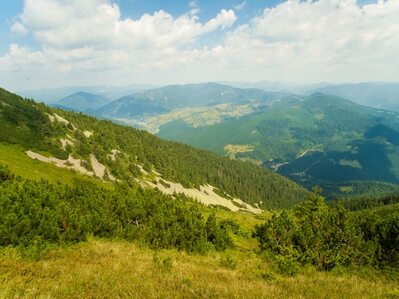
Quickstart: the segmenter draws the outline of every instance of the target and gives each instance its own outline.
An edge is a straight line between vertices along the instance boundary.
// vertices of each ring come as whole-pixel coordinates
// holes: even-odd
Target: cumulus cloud
[[[397,80],[399,76],[399,58],[397,54],[399,50],[399,0],[387,0],[361,6],[354,0],[326,0],[310,1],[290,0],[274,7],[268,8],[245,24],[235,27],[236,16],[233,10],[223,9],[208,21],[201,22],[197,16],[198,8],[196,2],[191,2],[188,13],[175,17],[165,11],[160,10],[152,14],[144,14],[139,19],[123,18],[119,6],[109,0],[25,0],[23,11],[10,30],[19,34],[31,34],[42,47],[34,50],[14,44],[7,55],[0,58],[0,70],[40,69],[55,75],[75,73],[76,81],[94,71],[112,84],[124,77],[134,82],[137,78],[154,83],[221,80],[351,81],[372,80]],[[235,9],[244,9],[246,2],[242,2]],[[206,35],[213,32],[212,39],[207,40]],[[215,43],[215,33],[218,37]]]
[[[226,54],[231,56],[234,63],[234,57],[240,57],[248,66],[262,68],[268,79],[273,79],[273,74],[280,79],[297,80],[303,78],[313,81],[322,80],[330,80],[334,81],[345,80],[351,81],[364,80],[394,80],[399,78],[399,72],[393,69],[391,65],[398,65],[399,58],[396,54],[399,50],[399,1],[394,0],[380,1],[378,3],[361,6],[354,0],[340,0],[296,1],[292,0],[283,3],[273,8],[266,8],[261,15],[254,18],[247,24],[241,26],[229,34],[224,44]]]

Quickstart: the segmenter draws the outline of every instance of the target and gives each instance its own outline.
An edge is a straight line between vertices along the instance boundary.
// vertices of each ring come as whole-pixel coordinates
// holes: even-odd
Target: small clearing
[[[93,170],[95,175],[103,180],[107,170],[108,173],[108,176],[111,181],[115,181],[115,177],[114,177],[108,172],[106,166],[105,166],[98,161],[96,157],[92,154],[90,154],[90,158]]]
[[[236,155],[240,153],[244,153],[251,152],[255,149],[254,148],[252,145],[246,144],[227,144],[224,148],[228,155],[231,159],[235,159],[237,158]]]
[[[85,130],[84,132],[83,130],[83,133],[86,138],[90,138],[93,134],[93,132]]]
[[[74,142],[68,135],[67,138],[61,138],[60,141],[62,145],[63,150],[67,150],[66,149],[68,145],[70,146],[73,146],[74,144]]]
[[[122,154],[121,153],[120,151],[116,149],[112,149],[111,152],[112,153],[108,155],[108,156],[111,161],[115,161],[118,154]]]
[[[339,165],[352,167],[355,168],[362,169],[362,167],[361,163],[357,160],[348,160],[342,159],[339,161]]]
[[[323,150],[316,148],[312,148],[310,149],[304,150],[303,152],[298,154],[296,158],[297,159],[301,158],[305,156],[309,153],[316,152],[323,152]]]
[[[90,176],[94,176],[94,173],[81,166],[82,160],[73,158],[70,154],[67,160],[63,160],[53,157],[46,157],[40,154],[34,152],[30,150],[29,150],[25,152],[30,158],[38,160],[47,163],[53,164],[58,167],[62,168],[66,168],[72,170],[74,170],[82,174],[88,175]]]
[[[29,150],[25,152],[28,157],[47,163],[52,164],[58,167],[76,171],[76,172],[93,177],[96,176],[103,180],[104,178],[104,174],[108,171],[109,180],[114,181],[116,180],[114,176],[112,176],[104,165],[99,162],[93,154],[90,155],[90,158],[93,169],[93,171],[88,170],[82,166],[83,162],[81,159],[74,159],[70,154],[67,160],[63,160],[53,157],[47,157]]]
[[[57,121],[63,123],[67,125],[71,123],[70,122],[64,118],[59,115],[55,113],[54,112],[54,117],[55,117]]]
[[[45,114],[48,116],[48,117],[51,123],[54,123],[56,121],[55,116],[48,113]]]
[[[71,124],[71,125],[75,131],[76,129],[76,127],[67,120],[61,116],[55,113],[53,115],[48,113],[46,113],[46,114],[52,123],[56,122],[56,121],[64,124],[67,125]]]

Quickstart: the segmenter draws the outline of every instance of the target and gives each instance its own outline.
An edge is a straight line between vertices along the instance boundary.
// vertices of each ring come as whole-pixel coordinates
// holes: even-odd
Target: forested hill
[[[169,182],[179,183],[187,188],[197,188],[203,191],[200,186],[212,185],[218,194],[227,198],[238,198],[248,203],[265,209],[290,207],[305,198],[307,191],[291,181],[261,167],[219,156],[208,151],[197,149],[176,142],[164,141],[149,133],[132,128],[118,125],[81,114],[53,109],[41,104],[26,100],[0,88],[0,142],[7,144],[18,144],[27,152],[41,153],[41,159],[50,159],[55,163],[61,163],[65,168],[79,160],[78,168],[98,176],[95,164],[99,164],[103,170],[101,179],[125,181],[133,185],[144,174],[155,182],[158,176],[163,177],[157,180],[167,186]]]

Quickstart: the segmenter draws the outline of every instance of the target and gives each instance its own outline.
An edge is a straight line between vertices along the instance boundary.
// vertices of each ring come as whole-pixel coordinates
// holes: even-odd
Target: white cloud
[[[12,32],[20,35],[26,35],[28,32],[24,25],[18,22],[17,22],[12,25],[11,30]]]
[[[197,15],[200,11],[200,9],[197,3],[197,1],[192,1],[189,3],[189,7],[191,8],[190,14],[193,15]]]
[[[236,11],[240,11],[244,9],[246,7],[247,3],[247,1],[244,1],[240,3],[233,6]]]
[[[76,80],[63,85],[74,84],[91,79],[93,84],[104,83],[129,83],[134,81],[163,84],[177,82],[223,80],[353,81],[372,80],[399,80],[399,0],[388,0],[361,6],[354,0],[287,1],[275,7],[266,9],[247,23],[234,28],[236,16],[233,10],[221,10],[216,16],[202,23],[197,16],[198,7],[195,1],[190,4],[191,11],[176,18],[163,10],[150,14],[145,14],[136,19],[122,17],[119,6],[109,0],[25,0],[24,9],[11,31],[20,34],[30,33],[41,46],[37,51],[18,45],[12,45],[8,54],[0,58],[0,80],[7,80],[8,76],[4,71],[43,73],[63,79]],[[47,82],[39,76],[32,76],[37,81],[31,82],[39,85]],[[212,39],[207,40],[206,35],[213,32]]]
[[[333,81],[382,80],[399,80],[399,69],[395,70],[392,66],[399,65],[399,56],[393,53],[399,53],[399,1],[395,0],[379,1],[378,3],[361,6],[354,0],[330,0],[306,1],[292,0],[283,3],[273,8],[264,10],[263,14],[251,20],[250,24],[245,24],[229,34],[225,43],[226,55],[230,55],[232,63],[236,63],[235,57],[239,57],[245,63],[248,68],[254,67],[253,76],[259,78],[260,72],[264,74],[264,79],[279,79],[316,81],[329,80]]]
[[[133,48],[161,46],[182,45],[202,35],[215,30],[220,27],[225,28],[232,26],[236,18],[233,10],[223,10],[214,18],[205,23],[200,23],[196,15],[186,14],[176,18],[161,10],[152,15],[144,14],[140,19],[136,20],[129,18],[122,19],[120,10],[117,5],[106,0],[73,0],[69,1],[57,0],[25,0],[25,6],[19,22],[15,23],[13,27],[26,27],[45,47],[65,48],[69,49],[90,46],[96,48],[118,48],[122,46],[128,46]],[[193,9],[196,9],[196,5],[193,1]]]

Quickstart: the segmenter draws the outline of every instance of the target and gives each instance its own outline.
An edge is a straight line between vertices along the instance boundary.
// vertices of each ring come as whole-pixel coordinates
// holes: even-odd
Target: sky
[[[0,0],[0,86],[15,91],[69,86],[126,85],[136,83],[162,85],[180,83],[219,81],[237,81],[241,82],[274,81],[304,84],[323,82],[399,81],[399,0],[206,0],[23,0]]]

